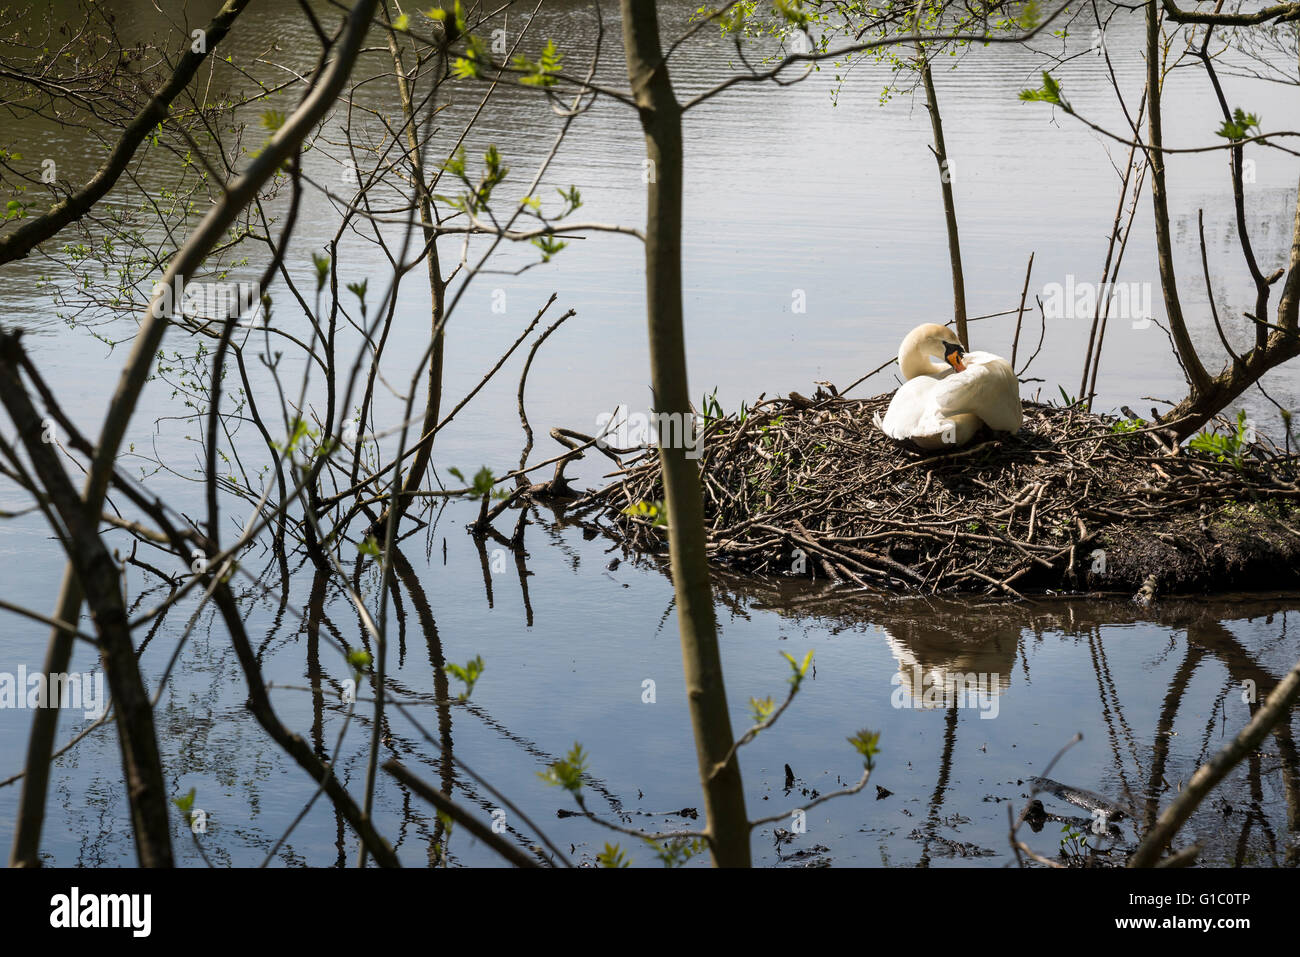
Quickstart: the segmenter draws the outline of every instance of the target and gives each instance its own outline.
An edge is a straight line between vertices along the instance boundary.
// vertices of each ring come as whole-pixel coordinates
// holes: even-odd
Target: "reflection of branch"
[[[334,104],[359,52],[378,0],[359,0],[346,18],[346,26],[319,81],[244,172],[227,187],[221,199],[193,231],[171,261],[159,286],[169,289],[177,277],[192,275],[269,178],[276,173]],[[97,515],[107,491],[117,454],[139,397],[153,368],[170,319],[156,294],[145,312],[132,350],[106,414],[91,471],[81,498],[83,509]],[[41,709],[35,717],[28,747],[28,776],[23,789],[12,857],[14,863],[36,864],[49,777],[47,769],[60,709]],[[55,618],[72,623],[78,618],[84,595],[72,563],[65,567]],[[72,636],[56,629],[51,636],[46,658],[46,673],[66,672],[71,653]]]
[[[503,839],[444,794],[418,778],[397,761],[391,759],[382,765],[383,769],[417,794],[434,805],[438,811],[450,817],[516,867],[534,868],[539,866],[536,861]]]
[[[1157,721],[1152,749],[1152,761],[1147,792],[1148,797],[1143,820],[1143,828],[1153,827],[1157,817],[1160,789],[1165,780],[1165,771],[1172,744],[1171,738],[1178,710],[1204,654],[1203,648],[1189,640],[1183,660],[1169,683]]]
[[[248,688],[248,707],[264,730],[287,754],[323,788],[338,812],[352,826],[361,844],[382,867],[399,867],[400,863],[392,847],[376,830],[372,820],[355,802],[334,772],[334,767],[321,760],[300,735],[292,731],[281,722],[273,707],[260,670],[260,665],[248,639],[239,610],[227,582],[219,582],[214,597],[228,631]]]
[[[526,435],[526,442],[520,457],[519,468],[521,472],[525,469],[528,456],[532,449],[534,436],[527,418],[524,400],[524,394],[527,377],[536,353],[545,341],[562,323],[575,314],[575,310],[570,309],[547,328],[534,343],[528,354],[520,377],[517,394],[518,410],[522,426]],[[549,306],[555,299],[554,293],[546,305]],[[518,481],[523,485],[522,474]],[[537,319],[543,314],[539,312]],[[531,332],[532,325],[528,328]]]
[[[700,839],[707,841],[711,840],[707,831],[695,830],[650,833],[603,819],[587,809],[580,793],[573,795],[581,810],[577,815],[615,832],[649,842],[689,838]]]
[[[1154,865],[1164,849],[1208,794],[1243,758],[1252,753],[1278,722],[1286,718],[1300,693],[1300,662],[1299,660],[1243,730],[1208,763],[1200,767],[1187,785],[1175,798],[1148,833],[1128,864],[1132,867],[1146,867]]]
[[[121,589],[120,572],[96,528],[98,504],[87,510],[49,442],[42,441],[42,423],[18,373],[21,348],[17,334],[5,333],[0,336],[0,399],[14,424],[34,470],[58,515],[52,527],[68,558],[69,568],[89,603],[99,641],[101,661],[116,705],[116,720],[131,823],[140,867],[171,867],[173,862],[163,768],[158,748],[154,716],[135,655]],[[44,811],[43,802],[37,808],[28,804],[16,830],[14,863],[33,865]],[[26,785],[39,782],[43,798],[51,761],[48,749],[28,757]],[[40,710],[57,716],[61,706],[57,694],[50,706]],[[59,629],[58,634],[71,651],[72,635]],[[55,616],[66,623],[69,616]]]
[[[594,222],[551,224],[527,230],[520,230],[488,225],[471,216],[471,225],[459,226],[437,226],[434,231],[438,234],[492,235],[516,242],[547,236],[581,232],[607,232],[632,236],[644,242],[645,238],[643,231],[634,227]]]
[[[454,754],[449,747],[436,741],[410,712],[407,705],[395,698],[391,703],[416,729],[426,742],[440,749],[443,755],[475,782],[500,802],[502,807],[506,808],[535,833],[537,837],[566,868],[573,866],[566,856],[531,818],[503,793],[469,767],[465,762]],[[503,733],[507,737],[520,743],[507,729],[501,727],[468,705],[466,706],[490,727]]]

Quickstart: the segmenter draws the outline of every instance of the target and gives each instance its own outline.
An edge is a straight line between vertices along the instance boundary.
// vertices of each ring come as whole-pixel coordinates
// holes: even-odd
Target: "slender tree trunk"
[[[931,122],[934,141],[933,153],[939,169],[949,252],[953,294],[954,314],[957,334],[963,346],[969,348],[965,291],[960,242],[952,183],[952,172],[945,144],[942,120],[929,62],[920,43],[916,41],[915,46],[920,65],[920,73],[926,96],[926,103]]]
[[[422,233],[428,252],[426,263],[431,295],[431,339],[425,415],[421,425],[420,438],[410,469],[402,480],[394,479],[401,491],[373,525],[376,535],[383,535],[392,511],[394,529],[411,501],[410,494],[421,489],[431,456],[434,440],[432,433],[439,422],[443,377],[445,332],[443,321],[446,287],[440,270],[432,206],[423,164],[412,93],[395,35],[390,29],[388,43],[395,70],[408,146],[408,162],[417,188]],[[440,52],[436,59],[441,78],[441,63],[444,53]]]
[[[1238,362],[1229,362],[1217,376],[1211,377],[1201,362],[1190,339],[1180,305],[1174,273],[1166,189],[1161,127],[1160,8],[1156,0],[1148,0],[1146,12],[1147,84],[1149,139],[1148,161],[1151,169],[1155,227],[1161,282],[1171,334],[1190,386],[1189,395],[1163,417],[1181,440],[1197,431],[1269,370],[1300,354],[1300,339],[1297,335],[1297,308],[1300,303],[1300,194],[1298,197],[1288,275],[1278,307],[1277,322],[1271,332],[1265,316],[1257,315],[1256,345]],[[1249,236],[1240,228],[1243,247],[1249,248]],[[1260,294],[1257,282],[1257,303],[1266,302],[1266,289]],[[1238,156],[1233,156],[1234,186],[1238,172]],[[1253,255],[1247,255],[1248,265],[1253,265]],[[1244,226],[1244,218],[1239,215],[1239,228]],[[1240,211],[1242,201],[1234,194]],[[1254,265],[1252,277],[1259,272]]]
[[[18,371],[20,347],[16,335],[0,334],[0,399],[14,423],[36,473],[66,530],[65,545],[78,586],[86,593],[99,639],[101,659],[109,684],[138,861],[141,867],[171,867],[173,862],[164,774],[156,736],[151,703],[138,667],[121,590],[121,575],[98,532],[96,518],[89,514],[49,443],[42,441],[41,420],[21,382]],[[46,672],[48,698],[42,710],[58,711],[59,700],[53,693],[54,676],[63,672]],[[38,861],[24,860],[23,865],[34,865]]]
[[[1146,21],[1146,52],[1149,146],[1147,157],[1151,171],[1151,187],[1159,271],[1167,318],[1178,355],[1187,376],[1193,398],[1202,394],[1210,389],[1210,379],[1192,343],[1181,308],[1174,267],[1165,178],[1165,158],[1162,149],[1161,65],[1162,51],[1158,0],[1147,0]]]
[[[738,762],[731,750],[734,742],[726,699],[706,552],[700,480],[694,460],[687,458],[684,443],[665,442],[661,433],[660,455],[665,489],[672,579],[675,591],[684,670],[705,801],[708,833],[716,866],[750,866],[749,822]],[[646,238],[646,285],[652,388],[657,412],[681,416],[682,423],[691,421],[684,340],[681,280],[681,245],[683,172],[681,114],[661,51],[655,4],[640,0],[620,0],[628,73],[646,140],[648,195]]]
[[[1293,240],[1287,268],[1288,272],[1278,304],[1275,324],[1267,337],[1264,348],[1256,346],[1244,355],[1240,362],[1227,362],[1221,372],[1208,381],[1203,390],[1191,394],[1166,414],[1164,418],[1171,422],[1181,421],[1171,427],[1180,438],[1185,438],[1199,429],[1271,369],[1300,355],[1300,333],[1297,328],[1300,315],[1300,186],[1298,186],[1293,226]]]

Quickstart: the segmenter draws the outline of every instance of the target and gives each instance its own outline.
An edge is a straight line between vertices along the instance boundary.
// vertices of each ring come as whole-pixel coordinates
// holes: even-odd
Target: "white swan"
[[[874,423],[893,439],[909,440],[924,449],[953,448],[967,443],[983,424],[996,431],[1015,432],[1023,422],[1018,380],[1009,362],[988,352],[965,352],[952,331],[933,323],[915,327],[901,343],[898,359],[905,381],[895,394],[882,421],[877,412]]]

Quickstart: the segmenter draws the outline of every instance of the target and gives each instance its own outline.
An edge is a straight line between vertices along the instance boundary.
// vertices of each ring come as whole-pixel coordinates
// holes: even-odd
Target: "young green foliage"
[[[622,510],[622,514],[649,521],[653,527],[663,527],[667,525],[667,514],[662,501],[657,500],[652,502],[643,500],[627,507]]]
[[[485,666],[482,657],[477,655],[463,666],[453,663],[448,663],[444,669],[449,675],[465,684],[465,691],[458,696],[459,700],[464,701],[468,700],[478,679],[482,675]]]
[[[790,665],[792,673],[788,680],[795,690],[799,689],[805,677],[812,662],[814,654],[813,650],[809,650],[801,663],[788,653],[784,651],[780,652]]]
[[[467,30],[461,0],[456,0],[452,8],[434,7],[425,13],[428,18],[443,25],[448,43],[453,43]]]
[[[1252,129],[1260,133],[1260,120],[1254,113],[1247,113],[1238,107],[1233,112],[1232,121],[1224,120],[1215,134],[1233,141],[1245,140],[1249,135]]]
[[[863,757],[865,769],[871,770],[874,766],[874,757],[880,752],[879,743],[880,733],[863,728],[847,739],[857,753]]]
[[[537,772],[538,776],[549,786],[560,786],[576,796],[581,792],[583,775],[587,768],[588,757],[583,750],[580,743],[575,742],[574,746],[566,756],[552,763],[543,771]]]
[[[454,467],[448,469],[449,474],[468,485],[471,492],[480,497],[487,495],[499,499],[508,497],[509,492],[505,490],[496,488],[496,479],[492,470],[483,465],[475,474],[472,480],[467,479],[462,471]]]
[[[762,725],[770,718],[775,709],[775,703],[773,697],[769,696],[762,699],[755,697],[749,698],[749,704],[754,725]]]
[[[538,61],[533,61],[523,54],[516,55],[511,62],[513,68],[523,74],[519,81],[522,85],[546,88],[554,86],[558,81],[556,75],[562,68],[563,55],[558,52],[553,40],[548,39]]]
[[[1214,456],[1217,462],[1228,462],[1239,471],[1245,466],[1245,452],[1251,443],[1253,429],[1243,409],[1238,412],[1235,430],[1231,433],[1202,432],[1191,438],[1188,443],[1189,448]]]
[[[371,666],[373,660],[370,653],[361,649],[350,651],[347,657],[347,661],[354,671],[358,675],[368,672]]]
[[[612,845],[606,842],[603,851],[598,854],[596,859],[599,866],[606,868],[620,869],[630,867],[631,862],[617,844]]]
[[[686,863],[690,858],[704,851],[707,847],[706,843],[700,838],[688,839],[684,838],[670,838],[661,842],[650,838],[645,839],[665,868],[679,867]]]
[[[1045,70],[1042,74],[1043,80],[1043,86],[1039,89],[1023,89],[1018,96],[1023,101],[1033,101],[1049,103],[1060,107],[1067,112],[1073,112],[1071,105],[1063,98],[1060,84]]]

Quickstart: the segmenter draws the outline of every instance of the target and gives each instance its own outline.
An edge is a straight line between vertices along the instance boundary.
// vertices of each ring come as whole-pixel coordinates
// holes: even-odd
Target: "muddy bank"
[[[872,416],[887,407],[889,395],[854,401],[820,390],[816,396],[768,399],[741,413],[708,418],[700,458],[710,559],[732,570],[762,576],[796,576],[874,589],[928,593],[990,592],[1018,596],[1031,592],[1181,594],[1300,587],[1300,490],[1297,459],[1259,435],[1246,442],[1224,422],[1218,451],[1178,448],[1149,423],[1100,416],[1074,408],[1026,402],[1024,427],[1014,436],[983,434],[956,452],[927,454],[890,440],[873,425]],[[668,533],[657,510],[663,496],[657,458],[646,455],[615,474],[615,482],[579,500],[576,507],[595,510],[608,532],[638,553],[662,553]]]

